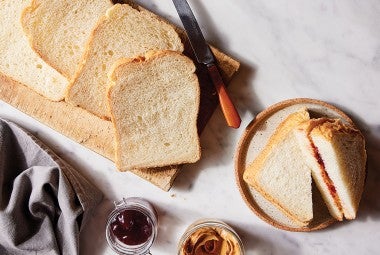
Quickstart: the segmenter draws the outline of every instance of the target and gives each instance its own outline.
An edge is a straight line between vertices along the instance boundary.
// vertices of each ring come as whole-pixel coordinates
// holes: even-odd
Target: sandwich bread
[[[48,63],[67,78],[71,79],[74,75],[84,51],[85,44],[89,38],[91,31],[101,16],[105,14],[106,10],[112,6],[111,0],[89,0],[85,1],[61,0],[32,0],[31,5],[24,10],[22,17],[22,26],[29,39],[32,48]]]
[[[305,158],[312,171],[313,178],[325,201],[331,215],[338,220],[349,219],[355,219],[364,186],[366,158],[365,145],[364,139],[360,131],[350,125],[342,123],[342,121],[335,119],[320,118],[308,121],[299,126],[296,131],[296,135]]]
[[[293,131],[300,124],[310,119],[309,114],[306,109],[301,109],[300,111],[290,114],[277,128],[264,148],[244,172],[243,177],[246,183],[253,187],[263,195],[266,199],[272,203],[300,227],[306,226],[313,218],[313,213],[311,185],[311,170],[303,159],[303,155]]]
[[[120,59],[112,66],[110,74],[110,85],[108,91],[108,101],[113,123],[115,128],[116,144],[116,164],[119,169],[124,170],[139,168],[146,168],[196,162],[200,157],[200,151],[199,138],[197,130],[197,120],[200,98],[200,89],[193,62],[187,57],[177,52],[171,51],[160,51],[156,52],[150,52],[143,56],[131,59]]]
[[[103,118],[109,118],[110,114],[108,110],[106,96],[108,80],[107,76],[113,63],[120,58],[132,58],[141,55],[150,50],[164,50],[183,51],[183,45],[178,35],[172,26],[153,15],[137,10],[126,4],[117,4],[107,10],[106,14],[100,20],[90,36],[81,64],[68,90],[66,100],[73,105],[79,106]]]
[[[0,72],[4,75],[27,86],[50,100],[59,101],[64,99],[65,91],[68,85],[68,80],[63,76],[43,61],[32,49],[29,44],[28,40],[23,31],[20,20],[23,9],[30,4],[30,0],[20,0],[16,1],[8,0],[2,0],[0,3],[0,17],[2,23],[0,27]]]

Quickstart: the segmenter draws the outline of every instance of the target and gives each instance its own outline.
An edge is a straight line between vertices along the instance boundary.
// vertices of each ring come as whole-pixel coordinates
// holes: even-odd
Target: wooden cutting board
[[[84,146],[113,161],[114,161],[114,134],[112,122],[99,118],[81,108],[72,106],[63,101],[59,102],[53,102],[47,99],[21,84],[12,80],[5,76],[0,74],[0,99],[62,134]],[[202,131],[218,105],[218,98],[204,66],[197,64],[197,73],[201,89],[201,95],[200,110],[198,120],[198,131]],[[170,166],[166,167],[146,169],[135,169],[130,171],[162,189],[168,191],[172,186],[174,180],[182,166]],[[220,51],[212,47],[212,50],[216,58],[224,80],[227,84],[239,68],[239,62]],[[186,35],[182,29],[175,28],[180,35],[185,47],[184,54],[191,58],[197,63],[194,55]],[[133,6],[143,11],[147,10],[135,5]]]

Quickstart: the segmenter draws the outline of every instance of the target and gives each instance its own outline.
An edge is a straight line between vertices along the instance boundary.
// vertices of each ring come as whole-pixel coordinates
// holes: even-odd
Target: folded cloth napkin
[[[24,131],[13,123],[0,119],[0,254],[68,254],[73,255],[79,253],[79,235],[82,225],[102,198],[102,193],[77,172],[57,156],[48,148],[34,137]]]

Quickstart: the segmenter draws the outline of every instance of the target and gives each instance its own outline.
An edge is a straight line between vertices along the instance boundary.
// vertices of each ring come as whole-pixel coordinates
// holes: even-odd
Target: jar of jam
[[[125,198],[119,202],[115,202],[115,208],[109,215],[106,228],[106,238],[109,245],[113,250],[119,254],[136,254],[141,255],[150,254],[149,250],[157,236],[158,223],[157,218],[157,214],[153,206],[149,202],[141,198],[134,197],[130,198]]]

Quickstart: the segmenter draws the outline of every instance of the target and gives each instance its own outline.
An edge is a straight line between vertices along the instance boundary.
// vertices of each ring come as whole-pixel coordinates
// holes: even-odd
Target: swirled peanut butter
[[[193,232],[183,243],[181,249],[181,255],[240,255],[241,251],[240,246],[236,238],[233,234],[228,231],[218,227],[202,227]]]

